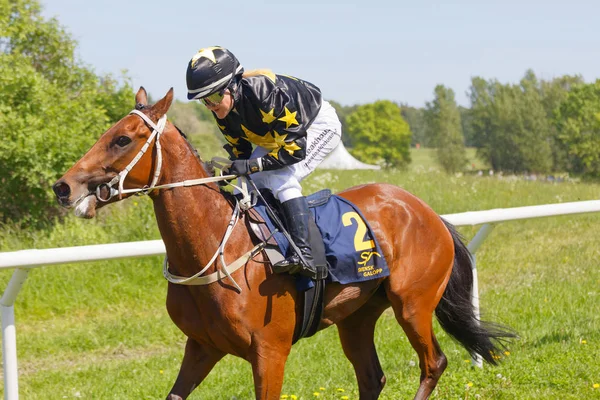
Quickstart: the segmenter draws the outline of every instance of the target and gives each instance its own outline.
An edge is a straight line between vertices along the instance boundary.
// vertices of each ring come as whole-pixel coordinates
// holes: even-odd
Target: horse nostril
[[[69,185],[67,183],[59,181],[52,186],[54,192],[58,198],[64,198],[69,196],[71,192]]]

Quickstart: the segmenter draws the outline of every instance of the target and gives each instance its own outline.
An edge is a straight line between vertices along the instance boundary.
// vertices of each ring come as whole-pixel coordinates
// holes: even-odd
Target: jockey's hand
[[[262,171],[261,164],[258,159],[251,159],[249,160],[234,160],[229,170],[229,173],[237,176],[244,175],[248,175],[252,173]]]

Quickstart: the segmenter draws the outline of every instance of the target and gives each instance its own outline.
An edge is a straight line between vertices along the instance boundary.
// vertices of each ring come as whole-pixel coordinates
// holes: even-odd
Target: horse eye
[[[129,137],[125,136],[120,136],[116,141],[115,143],[120,147],[124,147],[130,143],[131,143],[131,139]]]

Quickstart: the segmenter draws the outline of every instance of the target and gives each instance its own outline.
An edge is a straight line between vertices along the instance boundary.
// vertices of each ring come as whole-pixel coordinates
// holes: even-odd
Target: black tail
[[[465,347],[472,357],[477,353],[486,361],[491,364],[496,365],[499,358],[500,349],[504,349],[509,340],[517,337],[509,328],[493,323],[481,321],[476,317],[474,308],[471,299],[471,294],[473,282],[471,254],[463,242],[462,238],[453,225],[444,220],[443,221],[453,237],[455,252],[454,266],[448,283],[444,293],[435,311],[437,317],[440,324],[445,331]]]

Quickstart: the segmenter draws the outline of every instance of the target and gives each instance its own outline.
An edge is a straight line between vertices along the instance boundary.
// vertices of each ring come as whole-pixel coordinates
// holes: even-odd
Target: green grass
[[[482,309],[486,318],[508,324],[521,335],[499,367],[479,369],[470,366],[466,352],[435,325],[435,331],[450,363],[432,398],[443,399],[600,399],[600,388],[594,389],[593,384],[600,384],[600,277],[599,214],[586,214],[498,224],[477,255]],[[164,399],[177,374],[186,339],[171,322],[165,310],[166,283],[162,277],[160,256],[33,269],[16,302],[16,315],[21,399]],[[600,191],[600,185],[567,182],[559,184],[526,181],[512,177],[445,176],[433,168],[420,168],[403,172],[383,171],[317,171],[304,185],[306,193],[329,187],[337,191],[356,184],[371,182],[389,182],[402,186],[425,200],[440,214],[496,208],[595,199]],[[26,248],[46,248],[159,238],[149,199],[137,198],[102,210],[98,219],[90,221],[70,218],[50,232],[17,232],[6,227],[0,231],[0,248],[4,251]],[[354,372],[342,353],[334,326],[294,346],[287,365],[283,393],[305,399],[358,399]],[[419,372],[416,356],[391,313],[384,313],[376,329],[376,345],[388,382],[381,399],[411,399],[418,386]],[[190,399],[253,399],[251,368],[245,361],[229,356],[219,363]],[[1,271],[0,287],[5,287],[12,272]],[[461,231],[469,240],[478,228],[462,227]]]
[[[411,162],[409,169],[418,171],[423,169],[428,170],[432,169],[437,170],[441,168],[437,161],[436,149],[432,148],[411,148]],[[465,171],[471,171],[488,170],[490,166],[476,157],[476,148],[466,148],[466,154],[468,162],[465,168]]]

